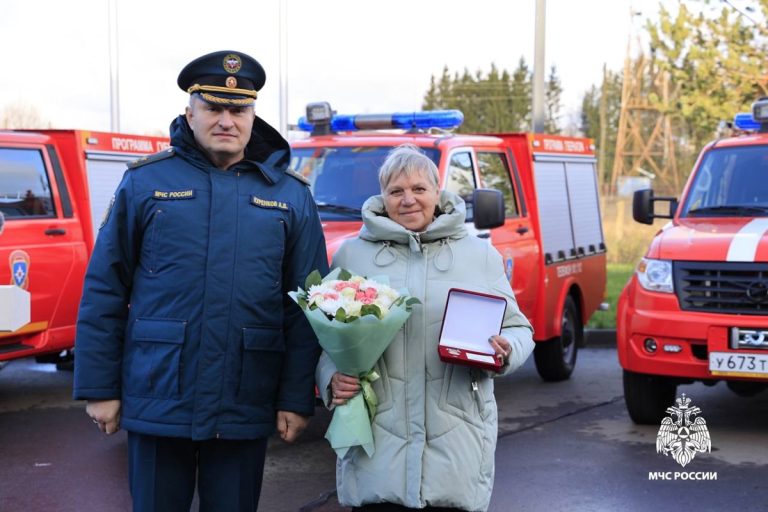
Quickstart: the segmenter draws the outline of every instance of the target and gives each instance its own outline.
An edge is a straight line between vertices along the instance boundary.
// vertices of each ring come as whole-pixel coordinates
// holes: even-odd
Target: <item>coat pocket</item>
[[[241,404],[256,405],[271,403],[275,401],[281,374],[285,349],[283,333],[280,328],[264,327],[255,327],[251,328],[243,328],[240,380],[236,396],[236,401]]]
[[[145,248],[146,252],[147,266],[147,270],[152,274],[157,272],[159,264],[159,257],[161,246],[161,241],[163,237],[163,228],[167,215],[163,209],[157,208],[152,216],[152,219],[149,230],[149,234]]]
[[[468,423],[482,425],[483,418],[487,417],[488,393],[493,391],[489,388],[489,378],[478,372],[474,374],[472,370],[464,366],[447,364],[438,405],[442,410]]]
[[[181,376],[183,367],[182,350],[185,338],[186,320],[139,318],[134,322],[132,330],[130,356],[130,369],[126,384],[127,395],[167,399],[178,399],[181,394]]]

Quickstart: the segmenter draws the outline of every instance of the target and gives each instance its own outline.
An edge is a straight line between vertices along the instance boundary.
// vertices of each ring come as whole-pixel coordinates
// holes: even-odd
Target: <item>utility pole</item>
[[[603,80],[601,90],[599,105],[599,120],[600,126],[598,156],[598,182],[602,184],[606,180],[605,171],[605,162],[607,134],[607,117],[606,113],[607,103],[607,67],[604,62],[603,69]]]
[[[545,22],[546,0],[536,0],[535,25],[534,63],[533,76],[533,86],[532,97],[533,101],[532,110],[532,132],[541,134],[544,130],[544,99],[545,93],[544,89],[545,77]]]
[[[117,0],[109,0],[108,7],[108,11],[109,21],[108,25],[109,29],[109,52],[110,74],[110,126],[112,132],[120,132],[120,126],[119,89],[119,64],[118,59],[119,55],[118,46],[118,33]]]

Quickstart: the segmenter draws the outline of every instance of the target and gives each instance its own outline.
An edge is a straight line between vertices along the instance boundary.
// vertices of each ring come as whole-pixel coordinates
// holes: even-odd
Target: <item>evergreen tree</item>
[[[492,62],[487,76],[479,69],[473,75],[466,68],[460,76],[457,72],[451,77],[448,67],[444,67],[441,78],[431,77],[429,88],[423,98],[422,109],[458,109],[464,113],[464,122],[458,131],[467,133],[520,131],[526,129],[529,124],[531,105],[531,75],[524,61],[521,57],[518,68],[512,75],[506,70],[501,70]],[[559,91],[555,102],[559,105]],[[559,88],[559,78],[557,82]]]
[[[511,107],[510,111],[511,119],[511,129],[517,131],[522,131],[529,130],[531,125],[532,95],[532,74],[523,57],[521,57],[517,67],[512,74],[511,93]]]
[[[424,100],[421,106],[422,110],[435,110],[439,109],[440,101],[440,92],[436,81],[434,75],[430,79],[430,86],[427,92],[424,97]]]
[[[658,24],[647,24],[652,53],[659,70],[667,72],[671,75],[674,102],[669,108],[676,121],[675,126],[682,166],[689,167],[702,145],[712,139],[720,122],[724,120],[732,120],[735,113],[749,110],[751,103],[759,96],[765,94],[764,65],[767,46],[763,28],[755,25],[728,6],[722,8],[718,15],[713,17],[691,12],[684,3],[680,3],[677,12],[673,13],[661,6]],[[766,2],[761,2],[762,16],[766,14]],[[649,98],[663,106],[661,98]]]
[[[605,69],[602,83],[599,87],[593,85],[585,94],[582,100],[580,119],[580,129],[583,135],[593,140],[596,146],[596,152],[599,156],[598,165],[602,172],[599,182],[604,183],[609,181],[615,155],[617,137],[621,107],[622,79],[621,74]]]
[[[464,122],[458,131],[463,132],[476,132],[480,123],[481,116],[478,111],[474,95],[474,88],[475,80],[466,67],[460,77],[457,72],[454,78],[452,89],[453,93],[450,97],[452,104],[450,108],[455,108],[464,112]]]
[[[599,139],[601,127],[600,120],[600,102],[601,96],[600,89],[593,84],[584,95],[581,102],[580,123],[580,130],[584,136],[595,140]]]
[[[550,134],[560,134],[560,129],[559,124],[560,112],[562,107],[561,103],[562,87],[559,77],[557,76],[556,67],[552,66],[550,70],[550,74],[545,85],[545,92],[544,105],[545,109],[544,132]]]

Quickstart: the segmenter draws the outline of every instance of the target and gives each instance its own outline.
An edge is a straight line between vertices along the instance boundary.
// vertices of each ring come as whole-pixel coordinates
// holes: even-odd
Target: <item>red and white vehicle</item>
[[[292,143],[292,168],[308,179],[320,211],[330,257],[344,240],[356,236],[361,225],[360,208],[369,196],[380,193],[377,172],[387,154],[393,147],[405,143],[415,144],[438,165],[442,187],[467,199],[470,232],[491,242],[503,256],[507,274],[520,306],[535,328],[535,360],[539,373],[545,380],[561,380],[569,377],[574,368],[578,346],[583,343],[583,326],[603,301],[606,278],[606,262],[595,169],[596,161],[592,145],[588,139],[518,133],[472,135],[456,134],[435,128],[454,128],[464,118],[459,111],[422,112],[403,114],[343,116],[333,115],[327,103],[311,104],[298,126],[313,133],[309,137]],[[495,229],[477,229],[472,222],[495,208],[502,226]],[[498,204],[472,200],[477,189],[494,189],[501,192]]]
[[[40,361],[55,361],[59,353],[72,348],[75,334],[75,325],[85,271],[99,224],[129,162],[148,153],[153,153],[168,147],[168,139],[164,138],[69,130],[43,130],[39,131],[0,131],[0,362],[22,357],[37,356]]]
[[[679,204],[675,198],[655,198],[651,190],[636,191],[633,206],[635,221],[651,224],[654,217],[672,219],[654,237],[647,252],[619,298],[617,317],[617,345],[619,361],[624,371],[625,400],[631,418],[638,423],[658,424],[668,407],[674,404],[677,384],[701,381],[710,385],[722,380],[737,394],[749,396],[768,386],[768,132],[768,100],[754,104],[754,115],[740,114],[736,119],[737,129],[748,130],[741,135],[710,142],[702,151],[684,189]],[[655,214],[655,202],[669,202],[669,212]]]
[[[535,360],[540,375],[547,380],[567,379],[574,369],[578,347],[583,341],[583,326],[603,300],[605,285],[605,250],[600,215],[593,148],[587,139],[517,133],[506,134],[462,135],[431,129],[435,126],[455,126],[457,111],[438,113],[418,113],[405,116],[336,116],[332,123],[315,118],[315,135],[293,143],[292,168],[308,178],[323,221],[330,257],[344,239],[358,235],[361,205],[371,195],[379,193],[377,171],[390,148],[406,142],[416,144],[438,164],[442,186],[467,198],[473,219],[497,217],[496,224],[480,221],[479,226],[502,225],[497,229],[478,229],[471,222],[467,227],[477,236],[488,239],[500,252],[520,306],[535,328]],[[5,218],[0,238],[0,272],[0,304],[0,361],[35,355],[40,360],[55,360],[60,352],[73,347],[76,316],[86,267],[99,223],[129,161],[168,148],[167,138],[66,130],[0,132],[0,210]],[[354,122],[389,131],[358,132]],[[398,120],[409,130],[391,131]],[[496,189],[491,198],[477,189]],[[28,294],[29,305],[18,297]]]

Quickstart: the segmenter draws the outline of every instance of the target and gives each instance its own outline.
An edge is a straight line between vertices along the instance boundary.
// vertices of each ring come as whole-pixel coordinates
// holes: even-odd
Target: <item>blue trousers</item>
[[[229,512],[254,512],[258,509],[266,451],[267,439],[247,440],[240,441],[215,439],[203,441],[146,435],[128,432],[129,480],[134,512],[189,512],[197,485],[200,512],[224,511]]]

